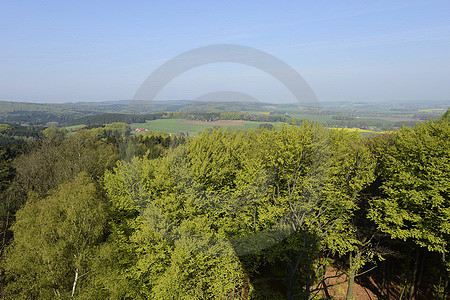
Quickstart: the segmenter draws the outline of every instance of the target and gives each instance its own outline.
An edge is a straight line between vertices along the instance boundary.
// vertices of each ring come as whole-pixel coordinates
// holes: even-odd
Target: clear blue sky
[[[206,45],[228,43],[253,47],[274,55],[296,69],[312,87],[320,101],[344,100],[365,101],[450,100],[450,1],[255,1],[79,1],[0,0],[0,100],[53,102],[131,99],[140,85],[150,73],[167,60],[183,52]],[[260,71],[247,66],[230,63],[218,63],[197,68],[179,76],[158,94],[158,99],[193,99],[204,94],[220,90],[232,90],[245,93],[264,101],[287,102],[292,100],[292,96],[279,82]]]

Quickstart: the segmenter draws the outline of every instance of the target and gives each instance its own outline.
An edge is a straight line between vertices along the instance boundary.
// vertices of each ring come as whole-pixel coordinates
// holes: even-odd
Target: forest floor
[[[346,293],[348,285],[347,280],[347,275],[344,274],[340,276],[336,277],[340,273],[340,271],[334,268],[328,268],[326,273],[326,277],[332,277],[325,281],[329,295],[334,299],[346,299]],[[353,295],[353,299],[364,300],[372,300],[379,299],[376,294],[374,294],[371,290],[360,284],[355,281],[354,286]]]

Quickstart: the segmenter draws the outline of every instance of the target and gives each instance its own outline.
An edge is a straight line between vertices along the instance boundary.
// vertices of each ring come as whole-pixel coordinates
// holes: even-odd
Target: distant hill
[[[0,101],[0,122],[5,123],[39,125],[44,125],[50,122],[56,122],[61,125],[71,124],[73,120],[88,116],[110,114],[137,114],[141,115],[145,114],[163,112],[208,112],[212,111],[223,112],[240,112],[244,111],[257,112],[265,111],[266,112],[276,111],[279,105],[259,102],[215,102],[183,100],[165,101],[152,101],[122,100],[120,101],[88,102],[70,103],[36,103],[18,102]],[[296,105],[290,105],[291,109],[295,109]],[[118,119],[125,116],[121,116],[117,115]]]
[[[305,105],[300,105],[296,103],[278,104],[253,101],[244,102],[240,101],[230,101],[235,97],[240,97],[240,95],[227,93],[227,102],[205,101],[218,95],[208,94],[198,100],[143,101],[135,100],[65,103],[35,103],[0,101],[0,123],[5,123],[23,125],[38,125],[47,126],[53,124],[61,126],[114,122],[137,123],[153,119],[155,114],[162,113],[233,113],[243,113],[257,115],[274,115],[285,116],[297,119],[303,119],[326,122],[327,126],[336,127],[385,129],[398,127],[404,124],[409,125],[419,121],[441,117],[449,107],[450,101],[433,102],[427,101],[420,102],[400,103],[350,102],[329,102]],[[247,119],[252,118],[246,115]],[[223,96],[223,92],[219,96]]]

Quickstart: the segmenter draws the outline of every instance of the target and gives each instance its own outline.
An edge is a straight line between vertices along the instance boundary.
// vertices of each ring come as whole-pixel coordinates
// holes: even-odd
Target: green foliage
[[[390,247],[389,241],[411,240],[431,251],[445,253],[449,238],[448,171],[449,160],[449,123],[444,119],[436,123],[430,122],[411,129],[405,128],[394,134],[368,138],[342,130],[328,130],[319,124],[306,122],[272,128],[238,131],[215,129],[203,131],[197,138],[190,138],[156,134],[132,135],[130,126],[124,123],[115,123],[66,134],[65,130],[50,126],[43,133],[44,139],[29,152],[11,161],[11,147],[0,148],[0,175],[5,193],[13,204],[1,214],[4,229],[17,217],[13,227],[14,239],[2,261],[6,297],[14,298],[146,299],[277,298],[313,298],[318,296],[327,266],[340,264],[353,280],[367,263],[376,263],[376,251],[372,241],[381,232],[391,237],[382,247]],[[205,113],[166,113],[166,117],[219,118],[243,117],[235,113]],[[444,278],[443,262],[432,258],[437,278]],[[406,271],[409,260],[401,258]],[[0,134],[16,130],[14,126]],[[2,218],[9,214],[11,219]]]
[[[8,182],[11,176],[11,169],[9,165],[10,159],[7,154],[7,151],[1,148],[0,149],[0,193],[8,187]]]
[[[8,131],[12,129],[12,127],[8,124],[0,124],[0,132]]]
[[[108,172],[105,177],[105,186],[115,221],[112,228],[114,233],[110,238],[120,244],[112,255],[122,257],[121,269],[128,270],[121,274],[134,283],[129,286],[142,286],[132,293],[134,297],[147,297],[153,293],[167,293],[176,297],[202,298],[221,295],[227,292],[236,292],[243,283],[243,272],[237,261],[237,257],[252,253],[264,253],[265,249],[273,246],[284,238],[289,237],[269,253],[264,254],[268,261],[292,261],[294,252],[303,257],[303,269],[311,266],[312,275],[295,277],[296,282],[315,278],[314,261],[319,258],[320,247],[328,248],[334,252],[343,254],[351,250],[357,242],[352,236],[353,231],[350,222],[352,212],[356,209],[355,198],[359,191],[373,179],[373,159],[359,136],[341,132],[331,132],[316,124],[303,123],[300,127],[285,126],[277,131],[234,132],[218,130],[207,131],[189,142],[186,147],[179,147],[166,157],[150,160],[146,158],[134,159],[129,163],[120,163],[114,172]],[[175,288],[150,281],[142,275],[164,278],[161,282],[173,282]],[[145,259],[132,260],[136,249],[143,251]],[[216,247],[227,255],[212,254],[208,252]],[[215,288],[216,276],[223,278]],[[143,219],[137,217],[142,211],[146,212]],[[188,291],[184,286],[185,281],[191,287]],[[307,244],[303,238],[305,234],[309,236]],[[228,269],[229,275],[218,272]],[[155,224],[164,224],[164,230]],[[197,269],[196,273],[190,273],[190,269]],[[220,265],[216,271],[210,268]],[[139,244],[146,239],[147,245]],[[225,291],[217,287],[228,287]],[[257,266],[246,265],[251,269]]]
[[[7,251],[4,263],[4,267],[10,279],[6,292],[10,297],[19,298],[69,298],[74,287],[74,279],[77,274],[79,279],[75,287],[75,295],[80,294],[85,287],[89,286],[89,278],[95,277],[95,271],[91,266],[96,257],[97,247],[104,237],[104,229],[106,218],[105,204],[101,197],[95,184],[86,173],[80,173],[76,178],[62,185],[47,197],[32,199],[17,213],[17,219],[12,229],[14,233],[14,241]]]
[[[35,144],[41,133],[41,129],[32,127],[14,126],[4,124],[0,126],[4,129],[0,133],[0,231],[1,235],[0,250],[0,258],[5,247],[8,243],[12,235],[9,229],[14,220],[15,213],[23,202],[18,200],[20,198],[20,194],[12,186],[15,181],[16,173],[13,164],[14,159],[18,156],[30,150]]]
[[[81,131],[75,134],[63,138],[61,132],[56,129],[48,128],[46,132],[47,136],[44,140],[42,146],[35,149],[30,153],[17,158],[13,164],[16,169],[17,175],[17,184],[24,193],[34,192],[40,195],[44,195],[49,191],[55,188],[61,183],[70,179],[80,172],[86,172],[94,178],[100,178],[103,174],[105,170],[114,166],[118,157],[113,145],[104,142],[88,131]]]
[[[269,123],[265,123],[261,124],[257,127],[260,129],[265,129],[270,130],[274,129],[274,125],[273,125]]]
[[[59,145],[64,140],[66,133],[67,133],[65,129],[60,129],[55,126],[51,126],[43,131],[43,133],[46,143],[52,145]]]
[[[436,123],[431,121],[417,126],[412,129],[406,127],[393,134],[393,143],[385,145],[380,160],[381,176],[383,183],[381,187],[382,196],[372,199],[369,217],[377,224],[379,229],[392,237],[404,240],[411,239],[418,245],[432,251],[445,252],[448,245],[450,230],[450,208],[449,191],[450,185],[448,179],[450,175],[450,124],[444,120]]]
[[[447,109],[446,113],[442,116],[442,121],[449,122],[450,120],[450,109]]]
[[[97,135],[99,137],[105,139],[121,138],[126,137],[131,133],[131,128],[128,124],[122,123],[117,122],[115,123],[108,124],[103,127],[92,129],[92,133]]]
[[[120,163],[113,173],[108,171],[104,180],[112,214],[111,233],[108,244],[109,254],[105,259],[115,262],[112,273],[117,274],[113,279],[101,280],[103,288],[116,297],[129,297],[137,299],[160,298],[204,299],[221,297],[235,291],[240,286],[243,273],[238,260],[229,244],[220,241],[216,233],[200,225],[196,220],[184,219],[182,205],[185,198],[176,191],[176,182],[170,178],[170,167],[175,155],[156,160],[140,159],[135,158],[129,163]],[[107,282],[124,282],[121,288]],[[142,217],[137,216],[143,211]]]
[[[153,294],[153,298],[194,299],[211,299],[224,298],[228,296],[236,297],[242,284],[242,279],[244,275],[239,261],[230,245],[223,241],[217,241],[213,238],[208,238],[204,236],[187,236],[185,232],[182,237],[175,241],[174,249],[170,257],[170,264],[166,270],[157,279]]]

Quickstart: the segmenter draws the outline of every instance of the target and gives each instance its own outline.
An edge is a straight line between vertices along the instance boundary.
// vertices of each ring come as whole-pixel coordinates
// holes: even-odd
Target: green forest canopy
[[[2,146],[1,186],[2,265],[2,293],[5,298],[42,299],[208,299],[212,298],[293,299],[324,297],[330,292],[325,280],[331,267],[348,275],[347,299],[351,299],[355,280],[361,273],[372,274],[397,266],[387,277],[391,280],[376,292],[385,296],[404,293],[413,298],[419,291],[433,297],[443,297],[448,291],[450,216],[449,185],[450,132],[448,116],[439,121],[431,121],[388,134],[366,137],[343,131],[330,131],[317,123],[303,122],[298,126],[238,131],[209,130],[194,138],[155,135],[131,136],[129,125],[117,123],[68,135],[65,130],[52,127],[37,135],[28,147],[11,153],[9,146]]]

